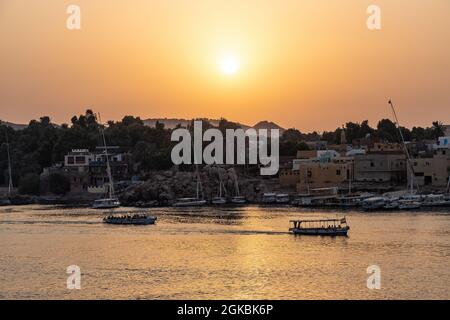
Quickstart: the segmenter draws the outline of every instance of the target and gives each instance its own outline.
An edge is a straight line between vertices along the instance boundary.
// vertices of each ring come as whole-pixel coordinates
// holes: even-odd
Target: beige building
[[[437,150],[433,157],[423,158],[416,158],[412,159],[412,163],[414,172],[414,185],[418,184],[420,186],[429,186],[441,188],[447,186],[450,175],[450,149],[441,149]],[[412,175],[408,174],[408,180],[410,184],[411,180],[411,176]]]
[[[404,151],[402,144],[398,143],[374,142],[376,143],[372,144],[374,145],[369,147],[369,152],[374,152],[372,153],[381,152],[394,152],[403,153]]]
[[[354,158],[354,180],[360,182],[388,182],[392,184],[406,183],[406,157],[404,154],[383,152],[378,152],[376,153],[370,153],[363,155],[356,155]]]
[[[298,193],[304,193],[311,189],[320,188],[336,187],[348,183],[352,180],[353,174],[353,163],[351,158],[335,158],[324,161],[317,159],[295,159],[293,165],[293,171],[297,180],[296,188]]]
[[[344,183],[347,183],[353,179],[353,157],[342,157],[336,150],[307,150],[307,151],[297,151],[297,159],[294,159],[290,168],[281,168],[279,174],[279,182],[281,187],[296,187],[298,193],[304,193],[311,189],[320,188],[337,187]]]
[[[296,187],[297,184],[300,178],[299,175],[300,174],[298,170],[293,170],[292,167],[290,168],[280,168],[279,173],[279,183],[281,187]]]

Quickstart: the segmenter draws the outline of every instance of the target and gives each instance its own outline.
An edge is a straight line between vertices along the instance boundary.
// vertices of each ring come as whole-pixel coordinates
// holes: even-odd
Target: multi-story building
[[[414,172],[414,180],[412,184],[422,186],[429,186],[439,188],[447,187],[449,182],[450,174],[450,149],[443,148],[436,150],[435,154],[431,157],[416,158],[412,159],[412,164]],[[408,182],[411,183],[412,175],[408,173]]]
[[[356,155],[354,158],[354,180],[360,182],[378,182],[394,184],[406,183],[406,157],[404,154],[395,152],[373,152],[362,155]]]
[[[337,187],[352,180],[353,172],[353,158],[349,157],[341,157],[339,153],[333,150],[312,150],[308,151],[298,151],[296,160],[295,158],[291,168],[280,168],[279,179],[280,185],[284,187],[296,187],[298,193],[303,193],[311,189],[320,188]]]
[[[64,172],[70,178],[72,192],[82,192],[86,191],[90,188],[102,187],[109,182],[107,171],[106,155],[103,147],[98,147],[92,152],[86,149],[77,149],[73,150],[64,157]],[[128,154],[121,151],[119,147],[108,147],[107,152],[111,170],[111,173],[115,181],[124,179],[128,176],[129,160]]]

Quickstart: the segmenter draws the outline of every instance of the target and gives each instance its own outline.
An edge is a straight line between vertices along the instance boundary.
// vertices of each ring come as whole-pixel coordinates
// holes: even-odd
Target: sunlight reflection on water
[[[109,226],[101,223],[102,213],[88,208],[67,208],[51,206],[0,207],[0,298],[113,299],[323,299],[416,299],[423,298],[448,299],[450,283],[450,215],[443,211],[431,212],[365,213],[353,211],[344,212],[351,227],[348,238],[301,237],[288,234],[289,219],[300,217],[309,218],[343,216],[335,211],[317,211],[288,207],[201,208],[196,210],[165,208],[151,209],[152,214],[159,216],[157,224],[152,226]],[[81,290],[66,290],[66,267],[73,264],[80,266],[82,274]],[[382,290],[370,290],[366,288],[367,267],[373,264],[380,265],[382,274]]]

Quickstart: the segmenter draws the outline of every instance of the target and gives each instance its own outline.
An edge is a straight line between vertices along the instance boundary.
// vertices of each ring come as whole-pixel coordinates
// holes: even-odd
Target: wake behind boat
[[[289,228],[290,232],[297,235],[309,235],[332,236],[347,236],[348,231],[350,228],[347,224],[345,216],[344,218],[340,219],[301,220],[290,220],[290,223],[292,223],[293,227]]]

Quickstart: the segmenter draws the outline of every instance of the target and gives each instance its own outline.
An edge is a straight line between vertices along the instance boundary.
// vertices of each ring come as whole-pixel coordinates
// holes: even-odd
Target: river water
[[[0,207],[0,299],[332,299],[450,299],[450,214],[448,210],[420,212],[367,213],[356,211],[309,210],[292,207],[260,207],[180,209],[170,208],[150,209],[158,218],[157,224],[150,226],[116,226],[102,224],[102,212],[84,208],[68,208],[53,206]],[[332,237],[295,236],[287,233],[290,219],[328,217],[333,218],[345,214],[351,228],[348,237]],[[66,267],[77,264],[81,270],[81,290],[68,290],[67,283]],[[381,272],[381,289],[367,289],[367,267],[377,265]]]

